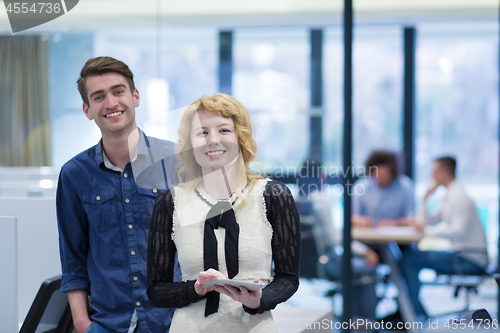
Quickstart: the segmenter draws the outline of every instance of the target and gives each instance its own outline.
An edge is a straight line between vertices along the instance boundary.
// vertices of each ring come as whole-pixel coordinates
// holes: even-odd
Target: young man
[[[366,170],[367,176],[356,181],[354,185],[355,190],[352,199],[352,212],[351,221],[353,226],[365,227],[378,226],[405,225],[409,223],[413,218],[415,207],[413,182],[409,177],[398,173],[396,154],[386,151],[374,151],[369,157],[366,163]]]
[[[467,194],[463,188],[455,179],[456,160],[451,157],[443,157],[435,160],[432,175],[435,182],[428,190],[424,198],[424,226],[416,223],[411,224],[426,236],[440,237],[450,240],[452,246],[451,251],[414,251],[405,253],[401,266],[409,288],[409,293],[417,315],[426,316],[425,311],[418,297],[421,284],[418,277],[419,271],[423,268],[433,269],[439,274],[481,274],[484,270],[488,263],[485,232],[473,201]],[[438,211],[431,215],[425,208],[428,197],[441,185],[447,187],[447,194]]]
[[[89,120],[94,120],[101,132],[102,138],[98,144],[74,157],[63,166],[60,173],[56,199],[62,271],[61,290],[67,293],[77,333],[106,332],[168,332],[173,310],[156,308],[151,305],[146,295],[147,279],[146,271],[148,235],[151,216],[156,199],[168,186],[164,175],[176,167],[171,164],[163,163],[162,181],[157,187],[143,188],[136,183],[136,176],[158,163],[158,157],[152,152],[159,149],[165,152],[173,149],[173,143],[148,137],[137,128],[135,120],[135,108],[139,106],[140,96],[134,84],[132,73],[126,64],[111,57],[97,57],[87,61],[77,82],[83,101],[83,111]],[[157,176],[153,175],[144,182],[150,184],[155,183],[150,179]]]

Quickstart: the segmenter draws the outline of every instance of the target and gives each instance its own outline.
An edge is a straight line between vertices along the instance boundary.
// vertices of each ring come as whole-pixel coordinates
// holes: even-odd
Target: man
[[[453,157],[442,157],[435,160],[432,175],[435,182],[428,190],[424,198],[424,225],[418,224],[414,222],[410,224],[417,228],[427,236],[440,237],[450,239],[452,246],[451,251],[415,251],[406,253],[402,263],[402,272],[408,282],[409,292],[417,315],[426,316],[425,311],[418,299],[419,290],[421,285],[418,277],[419,271],[423,268],[433,269],[439,274],[481,274],[487,265],[486,238],[485,233],[474,203],[455,179],[456,161]],[[426,210],[425,205],[430,195],[441,185],[447,187],[447,194],[438,211],[431,216]]]
[[[89,120],[94,120],[101,132],[102,138],[98,144],[74,157],[63,166],[60,173],[56,199],[62,271],[61,291],[67,292],[76,331],[80,333],[103,332],[168,332],[173,310],[156,308],[151,305],[146,294],[147,274],[146,270],[148,235],[151,216],[156,199],[168,186],[163,174],[174,166],[163,163],[162,181],[156,189],[139,187],[135,179],[138,174],[158,164],[153,151],[160,149],[164,153],[173,149],[173,143],[147,137],[137,128],[135,120],[135,108],[139,106],[140,96],[134,84],[132,73],[126,64],[110,57],[97,57],[87,61],[77,82],[79,91],[83,100],[83,111]]]
[[[408,177],[398,172],[396,155],[390,152],[384,151],[374,151],[369,157],[366,163],[366,172],[368,177],[362,178],[355,182],[354,186],[352,202],[352,213],[351,220],[353,226],[363,227],[405,225],[408,219],[413,219],[415,206],[414,199],[414,190],[412,180]]]

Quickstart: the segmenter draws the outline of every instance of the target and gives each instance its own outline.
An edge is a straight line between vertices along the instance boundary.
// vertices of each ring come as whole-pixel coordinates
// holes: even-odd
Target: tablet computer
[[[229,285],[237,288],[241,287],[241,286],[246,288],[251,291],[253,291],[264,288],[266,286],[265,284],[242,281],[230,279],[218,278],[216,278],[212,280],[201,286],[204,288],[210,288],[214,285],[221,285],[219,286]]]

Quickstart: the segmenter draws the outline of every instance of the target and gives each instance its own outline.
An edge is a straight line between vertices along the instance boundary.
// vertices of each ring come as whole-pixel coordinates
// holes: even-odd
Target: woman
[[[287,300],[298,289],[298,273],[300,246],[300,224],[294,201],[289,190],[284,184],[264,179],[248,170],[248,166],[255,156],[256,148],[248,112],[240,103],[230,96],[223,94],[218,94],[212,97],[204,97],[196,101],[186,111],[181,121],[179,132],[178,156],[180,162],[179,179],[189,179],[162,195],[156,203],[150,230],[148,254],[148,297],[154,306],[177,308],[172,321],[170,332],[277,332],[270,311],[279,303]],[[250,291],[243,287],[237,288],[226,285],[204,289],[203,285],[215,278],[226,278],[268,284],[263,290]],[[177,251],[183,282],[173,282],[174,259]],[[272,261],[274,261],[274,278],[270,277]]]

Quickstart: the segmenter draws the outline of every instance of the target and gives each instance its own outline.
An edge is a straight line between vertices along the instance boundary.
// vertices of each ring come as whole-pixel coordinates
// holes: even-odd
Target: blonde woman
[[[300,248],[300,224],[294,201],[289,190],[284,184],[265,179],[249,171],[249,164],[255,156],[256,148],[248,112],[239,102],[229,95],[218,94],[211,97],[203,97],[192,104],[186,111],[181,121],[179,132],[178,156],[180,164],[179,179],[188,179],[161,196],[156,203],[150,231],[148,254],[148,296],[152,304],[158,307],[177,308],[169,332],[277,332],[270,311],[293,295],[298,287],[298,271]],[[265,288],[252,291],[227,285],[207,288],[202,286],[214,278],[227,278],[265,284]],[[182,273],[182,282],[173,282],[173,271],[176,252]],[[274,277],[270,270],[274,261]]]

